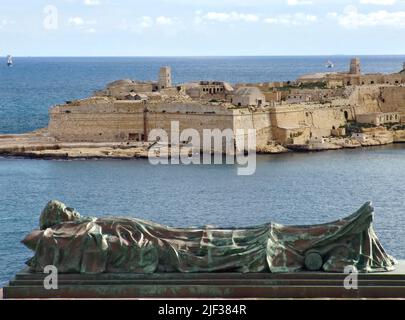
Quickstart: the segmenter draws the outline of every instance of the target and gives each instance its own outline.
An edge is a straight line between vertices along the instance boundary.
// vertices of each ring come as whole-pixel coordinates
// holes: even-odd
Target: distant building
[[[266,104],[266,99],[263,93],[256,87],[242,87],[237,90],[232,98],[232,103],[237,106],[241,106],[245,107],[252,106],[258,107],[267,105]]]
[[[167,66],[160,68],[158,83],[158,89],[160,90],[172,87],[171,70],[171,68]]]
[[[191,98],[196,99],[213,99],[226,100],[228,96],[233,93],[234,89],[229,83],[220,81],[200,81],[198,82],[193,82],[184,84],[185,91]]]
[[[132,92],[125,96],[126,100],[143,101],[149,100],[148,99],[148,95],[140,93],[134,93]]]
[[[399,112],[393,112],[385,113],[379,112],[381,113],[374,113],[358,114],[356,117],[356,121],[361,124],[371,124],[377,126],[383,125],[386,124],[391,124],[400,123],[401,119],[401,116]]]
[[[349,73],[352,74],[359,75],[361,74],[360,59],[358,58],[354,58],[353,60],[352,58],[350,65],[350,69]]]
[[[376,73],[372,74],[361,74],[360,58],[353,58],[350,63],[350,68],[348,72],[342,72],[338,73],[334,72],[328,73],[315,73],[301,76],[297,81],[299,85],[323,83],[325,84],[327,88],[335,88],[347,86],[376,85],[398,85],[405,84],[405,71],[389,74]]]
[[[291,93],[293,94],[289,94],[286,99],[286,103],[297,103],[308,102],[312,100],[312,94],[304,93]]]

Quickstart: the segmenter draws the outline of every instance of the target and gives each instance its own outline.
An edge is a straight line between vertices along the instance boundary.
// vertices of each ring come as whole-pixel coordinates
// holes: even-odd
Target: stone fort
[[[329,73],[305,75],[294,81],[267,83],[231,84],[220,81],[200,81],[173,85],[170,67],[161,67],[157,81],[144,82],[133,80],[121,80],[113,82],[87,99],[72,101],[52,107],[50,111],[49,134],[59,140],[67,142],[120,142],[147,141],[150,131],[154,129],[164,129],[170,135],[171,121],[179,121],[180,130],[192,128],[201,134],[204,129],[249,129],[256,129],[258,149],[274,144],[288,145],[293,144],[304,144],[315,138],[345,135],[344,127],[350,122],[368,123],[378,125],[385,123],[385,114],[393,115],[394,123],[405,124],[405,70],[392,74],[362,74],[359,59],[351,60],[349,71],[345,73]]]

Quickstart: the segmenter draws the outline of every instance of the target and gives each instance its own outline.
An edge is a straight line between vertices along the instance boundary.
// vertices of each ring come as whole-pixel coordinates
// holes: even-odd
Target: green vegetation
[[[285,83],[283,87],[270,88],[266,91],[272,91],[275,89],[278,91],[289,91],[292,89],[307,89],[311,90],[316,89],[325,89],[328,87],[327,86],[326,82],[320,81],[319,82],[307,83],[302,83],[298,85],[291,83]]]
[[[371,128],[376,127],[375,125],[371,124],[360,124],[354,121],[348,121],[346,128],[347,135],[351,135],[353,133],[361,133],[363,128]]]
[[[405,130],[405,125],[403,124],[393,124],[395,125],[389,124],[385,124],[387,125],[383,125],[389,130],[393,130],[394,131],[401,130]]]
[[[320,81],[319,82],[307,83],[301,83],[298,87],[298,88],[303,89],[317,89],[315,88],[322,89],[326,89],[327,87],[326,82]]]
[[[282,87],[277,87],[276,90],[279,91],[289,91],[293,88],[297,88],[291,85],[286,85]]]

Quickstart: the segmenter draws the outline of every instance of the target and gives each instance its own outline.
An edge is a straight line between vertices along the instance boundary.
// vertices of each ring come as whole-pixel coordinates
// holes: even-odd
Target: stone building
[[[350,106],[326,104],[296,104],[270,107],[265,105],[264,96],[258,88],[240,88],[235,102],[242,104],[237,109],[234,104],[224,103],[214,103],[199,101],[193,101],[183,102],[177,99],[167,99],[155,100],[151,98],[157,93],[148,94],[149,100],[119,100],[107,97],[95,97],[53,107],[50,112],[49,134],[59,140],[69,142],[113,142],[146,141],[152,129],[163,129],[170,133],[171,121],[179,121],[181,130],[190,128],[197,130],[201,135],[204,129],[256,129],[258,149],[270,143],[275,142],[282,144],[304,142],[313,137],[330,137],[336,129],[344,125],[354,112]],[[264,108],[250,108],[261,104]]]
[[[267,102],[275,104],[274,103],[282,102],[281,101],[283,96],[282,91],[279,91],[275,89],[270,90],[272,91],[264,91],[263,93]]]
[[[291,103],[314,102],[318,102],[327,101],[339,97],[341,97],[343,93],[343,89],[322,89],[318,88],[310,89],[296,89],[292,88],[286,97],[285,100],[286,103]]]
[[[284,144],[304,144],[312,138],[328,137],[336,134],[337,130],[346,124],[348,115],[354,113],[351,106],[313,103],[314,104],[288,104],[270,108],[270,116],[272,128],[273,139],[279,143]]]
[[[97,96],[105,96],[112,97],[118,99],[125,99],[131,93],[137,93],[150,92],[154,91],[155,85],[153,82],[148,82],[138,81],[127,79],[123,80],[120,80],[109,83],[103,90],[98,91],[94,93]]]
[[[51,136],[61,141],[68,142],[116,142],[147,141],[153,129],[162,129],[168,134],[167,138],[171,139],[171,126],[174,121],[179,123],[180,132],[185,129],[194,129],[203,137],[204,130],[226,130],[245,129],[243,141],[247,141],[247,129],[257,129],[257,147],[265,147],[272,139],[269,111],[252,113],[247,109],[233,109],[223,104],[204,104],[197,102],[177,102],[145,103],[141,101],[117,100],[99,97],[78,101],[74,103],[56,106],[50,110],[50,121],[48,129]]]
[[[159,74],[158,85],[158,89],[160,90],[172,87],[172,81],[171,72],[171,68],[167,66],[160,68]]]
[[[396,73],[388,74],[377,73],[371,74],[361,74],[360,60],[356,58],[351,60],[350,64],[350,68],[348,72],[343,72],[339,73],[335,72],[329,73],[319,73],[304,75],[300,77],[296,82],[301,85],[321,83],[325,84],[327,88],[335,88],[347,86],[376,85],[386,84],[389,85],[400,85],[405,84],[405,73],[400,72]]]
[[[141,93],[136,93],[132,92],[125,96],[126,101],[127,100],[144,101],[148,100],[149,99],[148,95]]]
[[[344,129],[348,121],[354,121],[376,125],[405,123],[405,86],[399,84],[405,83],[405,73],[400,73],[389,75],[366,75],[346,73],[302,78],[319,83],[319,79],[332,79],[343,84],[347,80],[360,85],[352,85],[337,89],[318,88],[311,85],[303,88],[287,84],[280,91],[265,85],[247,86],[235,85],[236,91],[227,82],[213,81],[202,81],[173,86],[168,76],[170,69],[164,68],[164,72],[159,76],[160,90],[157,82],[142,82],[130,80],[122,80],[111,83],[94,97],[56,106],[50,109],[49,135],[58,140],[68,142],[116,142],[147,141],[152,129],[163,129],[170,134],[170,126],[173,121],[178,121],[181,129],[195,129],[201,136],[204,129],[256,129],[257,148],[262,148],[274,142],[281,144],[302,144],[332,136],[342,136],[346,134]],[[273,102],[288,99],[289,94],[291,99],[286,102]],[[368,81],[367,85],[361,85],[362,81]],[[295,94],[298,101],[292,101]],[[397,81],[404,81],[395,85]],[[267,101],[273,101],[270,105]]]
[[[359,75],[361,74],[360,60],[359,58],[355,58],[351,60],[350,65],[350,70],[349,72],[350,74]]]
[[[371,124],[377,126],[383,125],[386,124],[391,124],[400,123],[401,121],[401,117],[400,113],[396,112],[388,112],[386,113],[380,112],[376,113],[374,113],[358,114],[356,117],[356,121],[361,124]]]
[[[307,94],[289,94],[286,99],[286,103],[295,104],[293,103],[298,103],[309,102],[312,100],[311,95]]]
[[[160,91],[170,89],[172,88],[171,70],[169,66],[160,68],[158,81],[142,81],[126,79],[122,80],[115,81],[107,84],[105,88],[94,93],[95,96],[103,96],[112,97],[116,99],[123,100],[128,99],[133,100],[134,94],[142,94]]]
[[[221,100],[228,100],[230,95],[233,94],[234,89],[230,84],[226,82],[216,81],[201,81],[195,82],[187,83],[183,85],[185,91],[191,98],[196,99],[203,99],[210,100],[214,99]]]
[[[263,93],[256,87],[242,87],[238,89],[237,90],[232,98],[232,103],[237,106],[242,107],[247,107],[251,106],[256,107],[265,106],[266,104],[266,99]]]

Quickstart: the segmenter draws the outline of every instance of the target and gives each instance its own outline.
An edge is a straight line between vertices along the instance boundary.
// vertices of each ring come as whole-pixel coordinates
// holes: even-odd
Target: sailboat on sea
[[[12,57],[13,56],[9,55],[7,57],[7,65],[8,67],[12,67],[13,66],[13,62]]]
[[[334,68],[334,63],[333,62],[329,60],[328,62],[327,60],[326,66],[329,70],[330,69]]]

